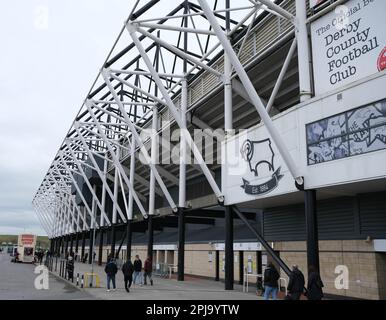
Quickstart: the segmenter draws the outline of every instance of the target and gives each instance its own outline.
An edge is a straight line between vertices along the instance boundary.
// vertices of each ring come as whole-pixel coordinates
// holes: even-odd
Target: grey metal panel
[[[301,240],[305,240],[305,222],[304,209],[302,205],[293,205],[295,206],[290,206],[267,209],[263,212],[264,218],[264,235],[266,240],[271,241],[281,241],[290,240],[294,241]]]
[[[347,197],[342,198],[338,198],[321,201],[318,201],[317,208],[319,235],[319,240],[357,239],[361,237],[358,233],[355,227],[355,198]],[[270,209],[264,211],[264,236],[269,241],[297,241],[306,239],[305,228],[305,216],[303,204],[288,206]]]
[[[359,199],[360,213],[360,227],[362,236],[365,237],[370,236],[374,238],[386,238],[386,192],[381,192],[370,194],[360,195]]]
[[[351,197],[341,198],[331,199],[319,202],[318,203],[317,211],[319,230],[319,236],[320,240],[325,240],[354,239],[359,237],[359,235],[356,231],[355,224],[355,217],[354,212],[355,198]]]

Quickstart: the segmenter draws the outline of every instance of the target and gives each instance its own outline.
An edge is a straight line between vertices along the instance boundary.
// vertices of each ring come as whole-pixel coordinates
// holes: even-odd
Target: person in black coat
[[[139,278],[139,283],[141,287],[142,285],[142,262],[138,255],[136,255],[135,258],[134,262],[134,266],[133,283],[136,284],[137,282],[137,278]]]
[[[270,262],[265,270],[264,275],[264,296],[265,300],[269,300],[269,297],[272,296],[272,299],[275,300],[277,299],[278,287],[278,281],[280,277],[279,273],[275,267],[272,262]]]
[[[74,279],[74,263],[73,258],[74,257],[70,256],[69,257],[66,264],[68,265],[66,267],[68,275],[68,280],[69,280],[73,281]]]
[[[134,271],[134,267],[131,261],[129,260],[127,260],[123,265],[121,270],[122,270],[124,277],[124,282],[125,288],[127,292],[130,292],[129,288],[131,287],[132,281],[132,276]]]
[[[322,287],[323,289],[324,285],[319,274],[314,266],[310,266],[309,271],[309,275],[308,279],[306,297],[307,295],[308,300],[322,300],[323,296],[323,292]]]
[[[303,294],[304,290],[305,281],[303,273],[299,270],[297,265],[294,265],[291,274],[290,273],[289,281],[287,289],[289,294],[288,298],[291,300],[300,300],[301,295]]]
[[[114,259],[110,259],[106,265],[105,267],[105,271],[107,275],[107,290],[109,293],[110,289],[110,281],[112,282],[114,292],[116,289],[116,287],[115,276],[118,270],[117,266]]]

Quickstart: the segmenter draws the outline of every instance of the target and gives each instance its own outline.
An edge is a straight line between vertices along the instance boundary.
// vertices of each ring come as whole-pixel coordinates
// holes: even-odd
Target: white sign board
[[[262,246],[260,242],[248,242],[244,243],[234,243],[233,246],[233,250],[236,251],[262,251]],[[218,251],[224,251],[225,249],[225,244],[223,243],[216,243],[215,246],[215,250]]]
[[[222,170],[222,188],[225,198],[225,204],[228,205],[285,194],[297,191],[294,181],[277,148],[267,131],[265,126],[258,126],[229,139],[223,143],[222,152],[222,159],[224,159]],[[295,113],[287,114],[286,118],[280,117],[274,122],[281,135],[286,137],[286,146],[296,161],[299,156]]]
[[[277,115],[273,119],[273,123],[283,139],[285,145],[305,180],[305,189],[327,188],[371,180],[385,179],[386,175],[385,161],[386,157],[386,73],[377,73],[342,90],[342,100],[338,102],[335,94],[327,95],[319,99],[315,99]],[[274,207],[293,201],[298,192],[293,179],[275,145],[266,140],[270,137],[264,125],[259,125],[226,140],[222,145],[222,189],[225,199],[225,206],[241,203],[258,208]]]
[[[311,31],[313,58],[313,64],[315,84],[315,91],[316,95],[322,94],[333,90],[373,74],[386,69],[386,21],[385,17],[386,9],[386,1],[382,0],[350,0],[311,24]]]

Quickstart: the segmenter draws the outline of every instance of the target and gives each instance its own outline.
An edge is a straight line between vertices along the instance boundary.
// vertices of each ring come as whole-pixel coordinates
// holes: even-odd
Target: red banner
[[[34,242],[35,237],[34,235],[30,235],[24,234],[26,235],[21,235],[21,244],[24,245],[32,245]]]

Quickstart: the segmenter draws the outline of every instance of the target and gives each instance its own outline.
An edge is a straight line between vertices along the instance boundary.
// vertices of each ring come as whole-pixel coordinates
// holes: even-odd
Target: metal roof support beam
[[[311,75],[310,64],[310,50],[306,20],[307,20],[307,11],[306,2],[301,0],[296,0],[296,35],[298,42],[298,60],[299,76],[300,98],[301,102],[308,100],[312,97]]]
[[[146,65],[153,77],[162,95],[167,103],[168,107],[176,121],[179,127],[182,128],[183,126],[180,115],[176,107],[170,97],[161,80],[151,62],[140,41],[135,33],[135,29],[129,22],[126,26],[134,42]],[[208,168],[204,161],[202,155],[193,140],[188,131],[189,130],[181,130],[185,140],[189,146],[192,150],[195,158],[199,164],[210,185],[220,202],[224,201],[223,195],[216,182],[210,173]],[[184,55],[188,59],[190,58]],[[217,75],[219,73],[216,71]]]
[[[80,188],[77,183],[70,169],[67,164],[64,160],[62,155],[61,154],[62,151],[60,151],[60,158],[62,163],[66,168],[73,183],[84,205],[87,210],[88,213],[92,220],[93,218],[92,212],[87,203]],[[57,169],[57,165],[55,164],[54,165]]]
[[[39,219],[42,225],[47,233],[52,235],[53,227],[53,225],[48,223],[45,217],[44,216],[43,211],[39,206],[37,203],[33,203],[36,211],[37,211]]]
[[[105,190],[113,201],[114,201],[114,197],[109,186],[108,186],[106,178],[103,174],[98,165],[93,154],[90,150],[84,138],[77,127],[76,126],[76,130],[81,141],[84,149],[85,149],[94,167],[93,169],[97,172],[98,175],[101,180],[103,186],[104,186]],[[72,156],[79,167],[80,167],[79,161],[77,160],[75,155],[68,141],[66,141],[66,143]],[[105,212],[104,207],[102,204],[98,205],[105,219],[109,224],[110,222]],[[125,221],[125,218],[123,213],[120,207],[118,206],[117,210],[123,221]],[[100,203],[98,199],[98,203]],[[84,178],[87,179],[87,177]],[[84,173],[83,169],[82,170]]]
[[[76,221],[74,216],[75,212],[74,211],[76,206],[73,203],[73,210],[72,210],[71,205],[72,203],[70,201],[69,195],[65,196],[65,194],[62,194],[62,198],[61,200],[66,207],[68,211],[73,219],[73,221]],[[77,228],[79,227],[77,224]],[[60,196],[59,197],[60,199]]]
[[[109,70],[113,73],[120,74],[138,75],[142,75],[151,77],[151,76],[150,72],[139,70],[131,70],[111,69]],[[160,73],[158,74],[162,77],[173,78],[179,78],[184,79],[185,77],[184,75],[180,74],[172,74],[164,73]],[[129,105],[133,103],[129,102],[126,102],[123,104],[127,104]],[[114,103],[115,105],[115,102],[111,102],[109,103]],[[141,103],[137,103],[140,105],[141,105]]]
[[[87,176],[83,169],[82,165],[78,159],[72,154],[74,162],[75,162],[78,168],[79,172],[77,172],[68,168],[67,163],[66,165],[69,171],[72,171],[83,177],[86,184],[90,191],[92,195],[93,199],[92,201],[95,201],[101,211],[101,214],[110,225],[110,221],[103,209],[102,205],[99,200],[95,192],[93,187],[88,180]],[[70,154],[73,150],[69,148]],[[62,156],[61,154],[61,158],[64,160]],[[95,224],[93,225],[97,225],[99,224]]]
[[[125,173],[122,164],[121,164],[117,155],[111,145],[107,137],[103,131],[102,127],[98,124],[98,121],[91,107],[91,102],[92,101],[88,100],[86,102],[86,106],[89,112],[97,126],[98,130],[108,149],[116,167],[119,169],[127,186],[129,187],[130,193],[132,193],[135,201],[137,204],[142,214],[146,219],[147,215],[147,214],[145,210],[134,189],[129,179]]]
[[[163,24],[147,23],[143,22],[139,23],[137,22],[133,22],[133,25],[140,27],[150,28],[155,29],[167,30],[171,31],[184,32],[200,34],[209,35],[215,35],[215,33],[209,30],[205,30],[190,28],[180,27],[167,25]]]
[[[177,48],[165,41],[152,34],[141,28],[132,24],[133,23],[128,23],[126,26],[130,34],[135,36],[138,41],[143,49],[143,53],[147,54],[144,49],[140,41],[136,35],[135,35],[135,31],[139,31],[138,32],[154,41],[183,59],[186,59],[190,61],[195,65],[204,69],[211,73],[212,73],[222,79],[222,74],[216,70],[199,60],[194,58],[190,55],[187,54],[183,51]],[[138,48],[138,44],[136,44],[137,50]],[[143,55],[141,54],[141,55],[143,59]],[[152,74],[152,75],[154,79],[154,75]]]
[[[42,217],[44,220],[46,224],[49,228],[52,228],[54,224],[54,221],[53,221],[51,216],[47,208],[41,206],[40,203],[36,202],[35,205],[39,207],[41,211]]]
[[[154,165],[158,164],[157,163],[158,153],[159,144],[158,146],[158,133],[157,135],[158,127],[158,112],[157,107],[153,107],[152,122],[151,148],[151,160]],[[154,215],[155,207],[155,191],[156,183],[155,176],[153,170],[151,170],[150,173],[149,197],[149,215]]]
[[[296,164],[284,143],[284,141],[273,123],[273,122],[263,104],[244,68],[233,49],[226,35],[222,30],[220,26],[205,0],[198,0],[205,13],[207,18],[216,34],[230,60],[246,90],[257,111],[271,136],[291,174],[295,180],[299,185],[303,185],[304,181]],[[270,1],[265,1],[270,3]]]
[[[131,186],[131,189],[134,190],[135,162],[135,144],[136,146],[134,134],[133,136],[132,134],[131,141],[131,147],[132,149],[130,161],[130,165],[129,178]],[[129,203],[128,206],[128,220],[133,220],[133,209],[134,207],[133,196],[132,192],[130,192],[128,198]]]
[[[178,209],[177,208],[174,202],[159,173],[157,170],[155,163],[153,163],[136,129],[131,120],[127,115],[123,106],[120,102],[120,100],[111,83],[109,79],[109,73],[105,68],[102,72],[102,75],[118,106],[129,127],[131,132],[135,139],[146,161],[155,177],[167,200],[170,206],[174,212]],[[91,106],[86,103],[88,109],[92,112]]]
[[[266,6],[273,11],[277,13],[283,17],[291,21],[294,21],[295,17],[289,12],[283,8],[273,2],[274,1],[268,0],[258,0],[255,2],[256,1],[252,1],[257,5],[258,3],[256,2],[259,2],[264,5]],[[199,2],[201,5],[202,7],[202,3],[200,0]],[[303,1],[305,4],[305,1],[301,0],[299,1]]]
[[[274,87],[269,100],[266,106],[267,113],[269,113],[270,112],[272,108],[278,92],[282,83],[282,82],[290,64],[292,58],[295,52],[297,45],[297,39],[295,38],[292,43],[281,70]]]
[[[179,176],[179,208],[186,208],[186,175],[187,153],[187,142],[184,137],[182,131],[186,130],[187,132],[187,127],[186,114],[188,106],[188,90],[187,83],[186,79],[182,80],[181,103],[181,124],[182,124],[180,136],[180,153]]]

